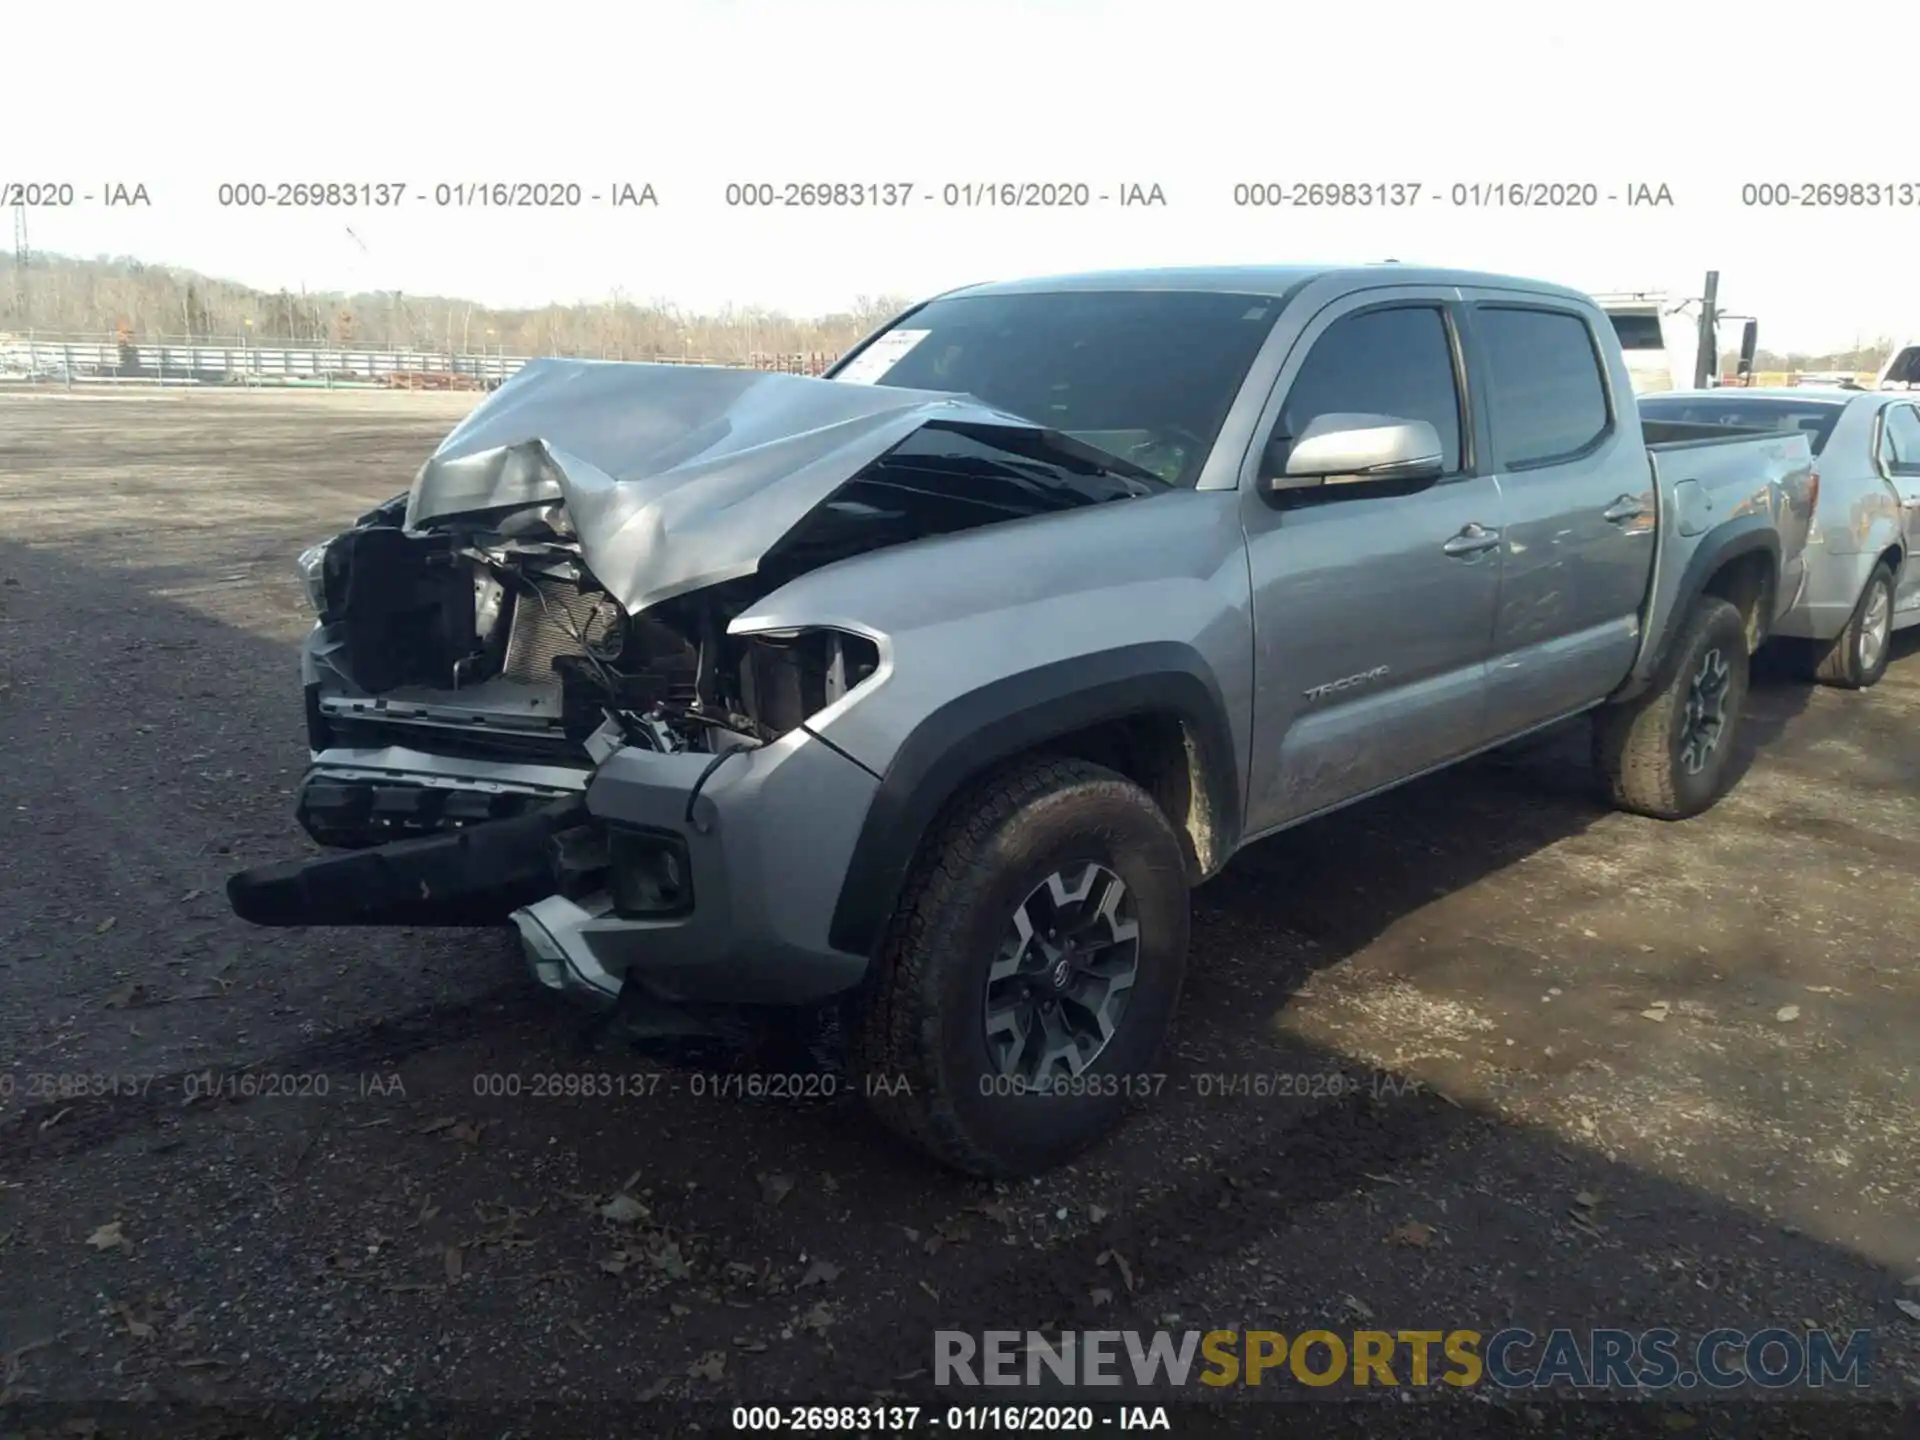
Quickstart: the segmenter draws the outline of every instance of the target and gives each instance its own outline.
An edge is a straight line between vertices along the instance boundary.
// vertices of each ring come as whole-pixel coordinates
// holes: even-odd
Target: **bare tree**
[[[450,340],[518,354],[610,355],[631,360],[699,358],[740,362],[752,357],[838,353],[905,308],[907,301],[884,296],[859,295],[846,310],[816,317],[796,317],[765,309],[729,307],[714,315],[690,314],[663,300],[635,304],[617,292],[604,302],[523,310],[495,309],[456,297],[260,290],[175,267],[148,265],[126,256],[76,257],[35,253],[32,324],[38,331],[104,337],[121,331],[136,340],[190,334],[197,340],[277,341],[441,350]],[[10,298],[0,308],[0,328],[19,327]],[[0,294],[12,295],[10,256]]]

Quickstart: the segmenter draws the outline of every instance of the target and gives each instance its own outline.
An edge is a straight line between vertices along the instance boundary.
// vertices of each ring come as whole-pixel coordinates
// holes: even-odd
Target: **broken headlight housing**
[[[325,566],[327,554],[334,541],[330,539],[302,550],[296,561],[296,569],[311,607],[317,617],[326,611]]]
[[[744,642],[739,675],[740,697],[746,714],[759,726],[763,734],[777,738],[844,698],[877,675],[883,661],[879,645],[870,637],[828,626],[750,632],[740,638]]]

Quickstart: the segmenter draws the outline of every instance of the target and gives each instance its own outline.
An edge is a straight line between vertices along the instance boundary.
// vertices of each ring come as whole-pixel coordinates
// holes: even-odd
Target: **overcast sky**
[[[1768,349],[1827,350],[1885,334],[1920,335],[1920,156],[1905,86],[1920,48],[1920,6],[1735,7],[1619,0],[1595,14],[1534,4],[1262,6],[1253,3],[960,0],[542,4],[508,7],[331,1],[322,8],[190,3],[32,8],[9,32],[36,61],[7,67],[0,183],[57,181],[98,196],[109,182],[146,185],[151,207],[35,209],[27,217],[33,248],[179,264],[259,286],[455,294],[502,306],[610,298],[823,312],[862,294],[922,294],[983,278],[1120,265],[1399,259],[1525,273],[1593,289],[1698,289],[1704,270],[1720,269],[1723,304],[1758,316]],[[915,199],[897,210],[744,210],[726,205],[729,181],[912,182]],[[507,210],[435,204],[436,185],[492,180],[579,183],[583,196],[651,183],[658,207]],[[999,180],[1086,183],[1092,196],[1159,184],[1165,207],[1050,210],[947,207],[944,186]],[[1338,210],[1236,207],[1232,190],[1247,181],[1418,182],[1416,206]],[[397,209],[222,209],[222,182],[404,182]],[[1745,207],[1742,186],[1826,181],[1907,186],[1905,208]],[[1595,209],[1454,205],[1454,188],[1517,182],[1594,185]],[[1670,188],[1672,207],[1628,208],[1636,185]]]

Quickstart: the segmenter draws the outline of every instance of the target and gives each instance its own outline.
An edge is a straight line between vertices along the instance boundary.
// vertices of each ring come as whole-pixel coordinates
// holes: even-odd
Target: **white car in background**
[[[1806,434],[1815,458],[1814,512],[1800,596],[1775,625],[1773,634],[1805,649],[1813,677],[1823,683],[1856,690],[1874,685],[1885,671],[1893,632],[1920,624],[1920,522],[1920,392],[1919,382],[1913,391],[1794,388],[1752,388],[1675,391],[1640,398],[1642,418],[1700,426],[1703,437],[1715,429]]]

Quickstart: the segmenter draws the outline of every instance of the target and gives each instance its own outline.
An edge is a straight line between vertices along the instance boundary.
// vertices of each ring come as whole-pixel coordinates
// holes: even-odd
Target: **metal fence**
[[[308,344],[262,344],[245,337],[128,338],[29,333],[0,334],[0,383],[67,385],[199,385],[275,388],[342,388],[424,390],[483,390],[495,388],[535,357],[498,351],[466,352]],[[716,359],[686,355],[634,355],[604,353],[569,357],[750,368],[811,375],[821,374],[838,356],[824,352],[753,354],[743,359]]]

